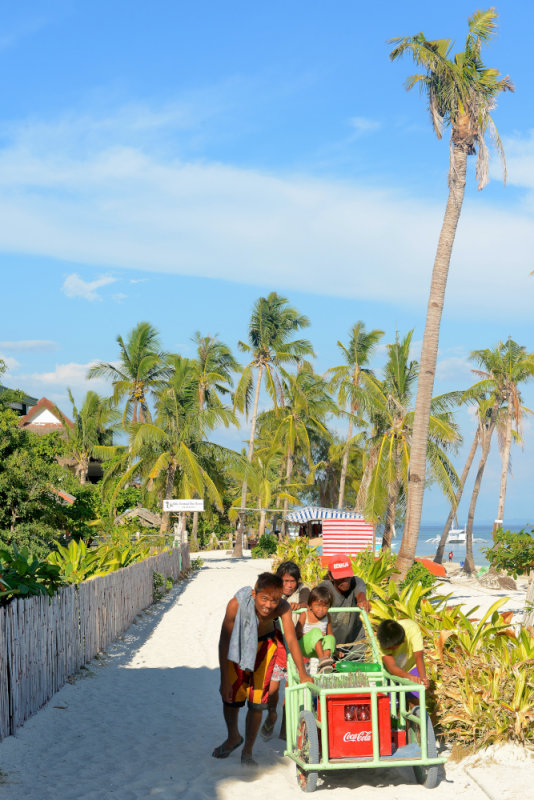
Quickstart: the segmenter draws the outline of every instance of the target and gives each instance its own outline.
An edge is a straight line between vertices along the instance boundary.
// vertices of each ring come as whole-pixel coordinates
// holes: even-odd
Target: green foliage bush
[[[260,538],[257,545],[251,550],[251,558],[269,558],[277,552],[278,542],[275,536],[269,534],[263,534]]]
[[[494,533],[494,543],[492,547],[483,550],[490,564],[499,571],[503,571],[515,578],[519,575],[526,574],[534,567],[534,531],[523,529],[517,532],[500,529]]]
[[[414,562],[408,571],[405,578],[400,585],[400,589],[413,584],[418,584],[425,588],[434,586],[436,582],[436,576],[427,569],[424,565],[419,562]]]
[[[27,548],[19,549],[15,545],[12,550],[0,549],[0,603],[4,605],[16,596],[22,598],[42,594],[53,595],[63,583],[59,568],[55,565],[44,562],[31,555]]]

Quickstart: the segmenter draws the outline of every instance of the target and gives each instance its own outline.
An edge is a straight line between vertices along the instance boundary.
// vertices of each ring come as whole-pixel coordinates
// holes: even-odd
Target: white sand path
[[[270,561],[233,560],[223,553],[207,553],[205,566],[187,582],[175,588],[165,600],[142,615],[103,659],[92,662],[84,678],[66,686],[13,736],[0,743],[0,800],[147,800],[201,799],[241,800],[303,797],[296,784],[294,764],[283,756],[283,741],[258,742],[255,753],[262,769],[254,776],[243,774],[238,751],[225,761],[209,757],[214,746],[225,740],[225,730],[218,691],[217,643],[224,606],[237,589],[253,582],[258,572],[270,568]],[[388,800],[444,800],[453,796],[462,800],[484,800],[487,796],[460,765],[447,765],[446,780],[432,793],[416,784],[411,769],[363,770],[328,775],[318,788],[319,795],[344,800],[355,797]],[[512,749],[496,755],[497,763],[469,767],[473,775],[496,800],[519,800],[530,796],[534,780],[533,763]]]

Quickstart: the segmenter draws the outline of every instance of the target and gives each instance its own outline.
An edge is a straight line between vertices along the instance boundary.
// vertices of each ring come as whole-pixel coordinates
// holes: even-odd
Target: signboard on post
[[[163,511],[168,512],[196,512],[204,511],[204,499],[169,499],[163,501]]]

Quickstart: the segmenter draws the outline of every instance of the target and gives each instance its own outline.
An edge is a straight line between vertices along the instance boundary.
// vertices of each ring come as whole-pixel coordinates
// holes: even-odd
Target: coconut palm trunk
[[[530,571],[529,581],[525,601],[525,614],[523,624],[523,628],[528,629],[534,629],[534,567]]]
[[[353,419],[352,415],[354,412],[354,408],[351,408],[351,415],[349,422],[345,451],[343,457],[340,479],[338,503],[338,509],[342,509],[344,505],[344,498],[346,478],[348,469],[349,453],[349,443],[352,437],[353,429]]]
[[[475,567],[473,555],[473,528],[475,511],[481,485],[482,479],[490,449],[492,436],[496,425],[498,410],[498,405],[496,402],[491,409],[489,422],[487,428],[481,430],[480,436],[481,442],[481,454],[470,503],[468,514],[466,534],[466,553],[463,572],[469,575],[475,571]]]
[[[164,499],[171,499],[173,491],[175,475],[176,475],[177,467],[176,463],[172,461],[168,468]],[[160,529],[160,534],[166,534],[169,528],[170,512],[167,511],[163,511],[161,520]]]
[[[265,532],[266,522],[266,509],[262,508],[260,503],[260,515],[258,531],[258,540],[263,536]]]
[[[263,372],[263,364],[258,364],[258,370],[252,416],[247,461],[251,464],[253,455],[260,391]],[[243,509],[246,507],[247,487],[247,478],[245,477],[242,484],[240,509],[239,516],[239,521],[234,549],[232,555],[235,557],[243,557],[243,540],[245,513]]]
[[[502,526],[504,518],[504,510],[508,475],[510,459],[510,455],[512,438],[512,427],[514,415],[513,400],[509,395],[506,419],[504,439],[502,453],[502,462],[499,497],[497,516],[495,522],[494,529]]]
[[[192,552],[196,552],[199,550],[198,539],[198,532],[199,512],[194,510],[193,515],[193,519],[191,535],[190,540],[190,548]]]
[[[292,474],[293,466],[293,454],[289,448],[287,453],[286,470],[285,480],[286,482],[286,491]],[[287,517],[289,505],[289,500],[286,495],[284,500],[283,507],[283,524],[282,522],[283,537],[287,539],[287,532],[288,528]]]
[[[460,484],[455,496],[454,504],[452,505],[439,542],[434,559],[435,563],[441,564],[443,560],[443,555],[449,532],[454,518],[457,512],[457,509],[462,497],[466,481],[470,471],[479,442],[479,429],[477,427],[471,448],[467,457],[460,480]]]
[[[382,550],[390,549],[392,540],[396,514],[396,510],[398,499],[398,491],[399,489],[397,481],[393,481],[390,485],[388,492],[388,499],[386,513],[384,532],[382,542]]]
[[[373,473],[376,465],[378,454],[378,447],[374,447],[369,454],[360,483],[360,485],[357,496],[354,511],[363,515],[366,506],[369,488]]]
[[[432,401],[441,319],[451,255],[465,191],[468,145],[456,142],[454,130],[449,175],[449,194],[433,269],[422,348],[411,447],[406,520],[402,542],[397,561],[398,580],[403,580],[414,559],[419,533],[425,484],[426,454],[431,401]]]

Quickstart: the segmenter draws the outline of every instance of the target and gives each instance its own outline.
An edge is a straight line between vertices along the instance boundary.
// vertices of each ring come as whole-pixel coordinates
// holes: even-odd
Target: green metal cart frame
[[[323,771],[408,766],[413,766],[417,781],[428,788],[434,788],[440,781],[440,767],[447,759],[437,756],[436,742],[430,718],[426,712],[425,685],[391,675],[383,666],[376,639],[366,612],[359,608],[334,608],[329,609],[329,613],[355,612],[360,614],[367,634],[367,649],[376,667],[374,672],[368,672],[369,686],[359,687],[321,688],[312,683],[301,683],[292,657],[288,654],[288,678],[285,692],[287,744],[285,754],[295,762],[297,769],[297,779],[301,789],[309,793],[316,788],[318,773]],[[373,756],[329,759],[327,704],[327,696],[357,695],[370,695]],[[379,756],[378,694],[388,694],[390,698],[390,710],[393,728],[405,729],[407,745],[399,748],[390,756]],[[419,693],[419,707],[408,708],[406,694],[415,691]],[[316,708],[320,708],[320,720],[317,713]]]

